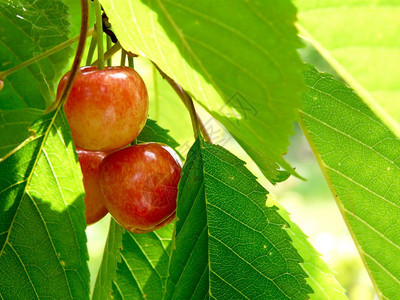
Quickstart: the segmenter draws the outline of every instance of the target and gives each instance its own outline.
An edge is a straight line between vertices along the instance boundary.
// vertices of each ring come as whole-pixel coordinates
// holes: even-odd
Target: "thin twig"
[[[195,137],[197,138],[198,133],[197,132],[199,128],[206,142],[213,143],[203,123],[198,115],[195,110],[192,98],[185,90],[170,77],[165,73],[153,62],[153,64],[158,71],[161,75],[170,85],[178,95],[189,111],[191,116]]]
[[[89,16],[89,8],[87,0],[81,0],[81,25],[79,39],[77,48],[72,66],[70,72],[70,74],[65,85],[60,97],[53,104],[48,107],[47,111],[50,111],[63,105],[67,99],[80,66],[86,44],[86,40],[88,32]]]
[[[86,61],[86,65],[90,65],[93,58],[94,52],[97,46],[97,33],[95,30],[92,36],[88,52]]]

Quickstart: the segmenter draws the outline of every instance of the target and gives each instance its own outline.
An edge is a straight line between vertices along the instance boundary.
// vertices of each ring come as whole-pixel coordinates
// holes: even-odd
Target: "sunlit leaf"
[[[186,90],[219,121],[224,125],[258,165],[268,179],[274,182],[277,178],[278,163],[293,174],[292,168],[280,157],[286,150],[299,103],[299,94],[303,86],[300,72],[303,68],[295,48],[300,46],[293,23],[295,19],[295,10],[289,1],[270,2],[242,1],[129,1],[103,0],[102,4],[121,44],[125,49],[149,58]]]
[[[295,0],[299,13],[300,30],[302,35],[309,39],[316,48],[335,69],[352,87],[391,130],[400,138],[400,88],[398,81],[400,74],[400,47],[398,31],[400,27],[400,2],[396,0],[327,0],[321,1]]]
[[[400,141],[393,134],[374,114],[353,91],[344,84],[334,79],[330,75],[318,73],[315,69],[311,69],[305,73],[305,79],[308,89],[303,98],[303,109],[301,113],[303,128],[323,171],[333,191],[335,198],[369,272],[378,289],[376,293],[386,299],[397,299],[400,292],[400,264],[397,263],[400,256],[400,236],[399,232],[400,200]]]

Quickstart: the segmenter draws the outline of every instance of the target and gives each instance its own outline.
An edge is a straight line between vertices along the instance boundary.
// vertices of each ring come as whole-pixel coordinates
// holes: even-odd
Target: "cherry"
[[[144,126],[147,118],[148,106],[148,96],[146,87],[142,79],[138,73],[129,67],[107,67],[103,70],[98,70],[97,67],[82,67],[79,70],[68,98],[65,104],[64,109],[71,130],[72,136],[76,146],[88,150],[92,150],[111,151],[125,146],[135,139]],[[70,74],[68,71],[60,80],[56,96],[60,97],[62,91]]]
[[[108,212],[104,205],[105,200],[99,184],[99,180],[100,166],[102,161],[107,154],[104,152],[96,152],[88,151],[81,149],[77,149],[78,158],[81,168],[83,176],[83,182],[86,195],[84,200],[86,208],[85,213],[86,221],[88,225],[92,224],[98,221],[104,217]]]
[[[175,216],[178,187],[182,165],[178,156],[171,148],[166,145],[159,143],[145,143],[147,144],[134,145],[114,152],[106,157],[101,164],[100,173],[100,185],[105,197],[105,206],[117,222],[126,229],[135,233],[144,233],[152,231],[168,224],[173,220]]]

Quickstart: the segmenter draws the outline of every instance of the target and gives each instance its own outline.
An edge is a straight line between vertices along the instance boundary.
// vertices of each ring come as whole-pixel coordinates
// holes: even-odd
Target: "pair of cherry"
[[[65,112],[77,150],[78,158],[81,166],[85,191],[86,220],[89,225],[98,221],[109,212],[119,224],[131,232],[142,233],[152,231],[170,223],[175,218],[177,190],[182,164],[177,154],[169,146],[158,143],[150,143],[128,146],[139,134],[146,123],[148,110],[148,96],[146,87],[140,75],[132,69],[127,67],[108,67],[103,70],[99,70],[95,67],[82,67],[78,72],[71,91],[64,107]],[[69,76],[69,72],[62,77],[58,87],[59,96]]]

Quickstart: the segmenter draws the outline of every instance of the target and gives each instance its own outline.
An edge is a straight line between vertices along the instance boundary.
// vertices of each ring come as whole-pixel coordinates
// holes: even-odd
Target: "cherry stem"
[[[191,117],[194,134],[195,139],[197,139],[199,135],[199,119],[197,113],[196,113],[192,98],[191,98],[187,92],[182,89],[183,88],[179,86],[180,90],[182,91],[183,97],[182,99],[186,106],[189,111]]]
[[[72,66],[70,71],[70,75],[61,94],[60,98],[48,107],[47,111],[51,111],[53,108],[57,108],[62,106],[65,102],[68,97],[74,81],[79,69],[84,52],[85,47],[86,43],[86,39],[88,34],[89,16],[89,6],[87,0],[81,0],[81,25],[79,39],[77,48]]]
[[[127,54],[125,50],[123,49],[122,48],[121,55],[121,59],[120,64],[121,66],[125,66],[126,58]]]
[[[134,57],[128,56],[128,66],[133,69],[134,69]]]
[[[107,52],[111,47],[111,37],[107,35],[106,38],[106,42]],[[107,66],[110,66],[108,67],[112,66],[112,61],[111,57],[107,59]]]
[[[78,35],[74,37],[62,43],[61,43],[54,47],[20,64],[4,71],[0,72],[0,80],[4,80],[7,76],[28,66],[57,52],[64,49],[79,40],[80,36],[81,35]],[[92,35],[94,31],[93,28],[88,31],[87,30],[87,35],[90,36]]]
[[[197,113],[196,113],[192,98],[185,90],[170,77],[165,73],[153,62],[153,64],[158,71],[161,75],[170,85],[178,95],[181,99],[189,111],[191,117],[195,138],[197,138],[199,134],[199,128],[204,138],[208,143],[213,143],[205,127]]]
[[[121,49],[121,46],[119,42],[117,42],[108,50],[104,54],[104,59],[106,59],[106,60],[110,58],[117,52]],[[96,66],[98,62],[98,60],[97,60],[90,65],[92,66]]]
[[[102,18],[101,7],[99,1],[100,0],[94,0],[95,13],[96,17],[96,22],[95,26],[97,34],[98,39],[97,40],[97,49],[98,51],[97,66],[99,70],[103,70],[104,68],[104,58],[103,37]]]
[[[91,42],[89,48],[86,61],[86,66],[89,66],[91,64],[93,57],[94,52],[97,46],[97,34],[98,33],[94,32],[91,38]]]
[[[158,78],[155,65],[153,64],[152,72],[153,78],[154,97],[155,101],[155,118],[158,119],[159,115],[159,103],[158,86]]]

